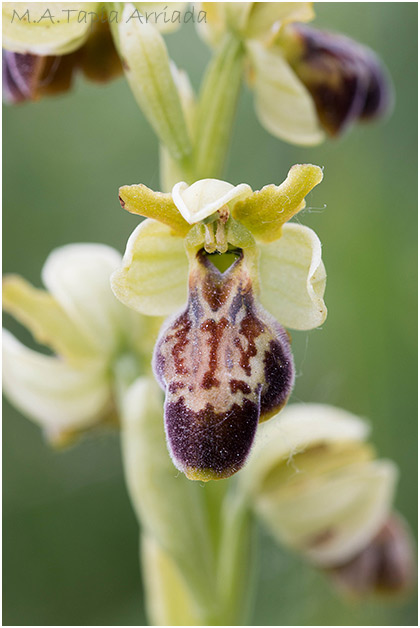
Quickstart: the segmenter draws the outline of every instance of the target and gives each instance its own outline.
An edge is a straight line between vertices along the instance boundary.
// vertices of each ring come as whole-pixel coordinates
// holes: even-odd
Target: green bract
[[[255,193],[247,184],[234,186],[226,182],[212,179],[201,180],[190,186],[182,182],[175,185],[171,195],[154,192],[143,185],[122,186],[119,199],[126,210],[147,217],[134,231],[129,239],[121,268],[112,276],[112,288],[117,297],[128,306],[144,314],[153,315],[167,315],[181,307],[187,300],[188,251],[196,251],[200,248],[224,253],[228,248],[245,249],[255,257],[255,285],[260,287],[260,302],[285,326],[296,329],[309,329],[319,326],[326,318],[326,308],[323,300],[326,278],[319,239],[311,229],[297,224],[284,224],[305,206],[304,196],[322,179],[322,169],[311,165],[296,165],[291,169],[285,182],[278,186],[270,185]]]

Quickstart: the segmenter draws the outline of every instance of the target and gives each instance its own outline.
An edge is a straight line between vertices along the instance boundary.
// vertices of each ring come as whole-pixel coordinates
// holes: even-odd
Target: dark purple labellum
[[[229,477],[242,467],[250,451],[259,421],[269,418],[280,410],[286,402],[294,383],[294,369],[289,339],[283,328],[255,301],[252,283],[243,253],[224,274],[217,270],[203,251],[199,251],[191,267],[189,282],[189,300],[185,310],[165,324],[155,349],[154,370],[159,382],[166,392],[165,411],[165,425],[169,449],[176,467],[184,472],[190,479],[209,480]]]
[[[387,72],[378,58],[371,50],[342,35],[319,30],[300,24],[293,24],[288,29],[288,35],[299,41],[299,54],[293,54],[289,60],[292,66],[313,97],[321,124],[330,135],[340,134],[350,125],[359,119],[368,119],[380,116],[388,109],[392,100],[392,94]]]

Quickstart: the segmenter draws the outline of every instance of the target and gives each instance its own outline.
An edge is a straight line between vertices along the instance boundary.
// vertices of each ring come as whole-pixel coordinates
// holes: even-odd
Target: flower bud
[[[3,98],[5,102],[14,104],[30,100],[37,100],[47,93],[58,93],[68,90],[71,84],[73,67],[68,62],[73,55],[67,55],[62,57],[52,56],[41,56],[30,54],[22,54],[3,50]]]
[[[91,81],[102,83],[112,79],[122,73],[122,67],[114,45],[108,23],[97,23],[82,47],[68,54],[60,55],[50,55],[24,54],[3,50],[3,101],[15,104],[30,100],[37,100],[45,96],[59,94],[67,91],[71,88],[75,72],[79,70]]]
[[[281,39],[289,62],[310,93],[314,101],[321,125],[332,136],[340,134],[355,121],[380,117],[392,106],[392,91],[387,71],[377,56],[369,49],[342,35],[319,30],[300,24],[294,24],[287,27]]]
[[[245,252],[240,250],[238,259],[223,273],[219,271],[201,248],[191,260],[189,283],[189,298],[186,310],[166,324],[155,349],[154,370],[161,385],[166,391],[165,424],[169,448],[175,465],[191,479],[202,480],[227,478],[242,467],[250,451],[259,421],[269,418],[283,407],[291,391],[294,379],[294,369],[288,336],[284,330],[255,300],[252,281]]]
[[[329,572],[336,584],[347,593],[353,596],[361,596],[373,593],[394,594],[407,592],[412,586],[414,581],[414,546],[411,533],[406,524],[397,514],[391,514],[380,530],[367,546],[358,553],[355,557],[348,561],[332,568]]]

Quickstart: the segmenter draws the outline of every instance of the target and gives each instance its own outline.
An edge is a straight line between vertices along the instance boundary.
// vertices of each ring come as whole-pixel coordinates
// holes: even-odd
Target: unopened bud
[[[392,90],[388,74],[380,60],[372,51],[349,38],[342,35],[318,30],[302,24],[293,24],[288,26],[283,35],[286,53],[289,62],[310,93],[314,101],[321,124],[330,135],[339,135],[350,125],[358,120],[369,119],[379,117],[389,110],[392,104]]]

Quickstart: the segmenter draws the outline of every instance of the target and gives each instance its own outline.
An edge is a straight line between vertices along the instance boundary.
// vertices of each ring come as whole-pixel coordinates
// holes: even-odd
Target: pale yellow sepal
[[[310,560],[318,565],[326,567],[349,560],[369,543],[384,523],[391,509],[396,479],[396,468],[392,462],[380,460],[348,465],[321,476],[308,477],[306,483],[300,477],[300,484],[294,491],[290,490],[288,495],[264,495],[256,498],[256,509],[279,541],[301,552]]]
[[[222,2],[201,2],[197,4],[198,9],[206,12],[206,19],[198,23],[197,24],[197,30],[200,36],[211,46],[216,46],[220,44],[226,32],[227,23],[226,18],[226,3]],[[250,3],[234,3],[244,6],[252,4]]]
[[[42,270],[42,279],[46,287],[80,331],[86,336],[98,355],[108,356],[118,349],[128,326],[128,312],[115,298],[111,290],[109,279],[112,272],[121,265],[121,256],[115,249],[101,244],[73,244],[58,248],[49,255]]]
[[[102,363],[98,363],[96,368],[91,362],[85,367],[73,368],[60,359],[40,354],[27,348],[7,331],[3,329],[3,390],[16,407],[40,425],[52,442],[59,441],[62,433],[89,427],[99,422],[111,408],[110,386]]]
[[[325,567],[347,561],[367,545],[384,523],[391,508],[397,474],[395,465],[391,461],[373,459],[374,452],[364,441],[367,435],[367,427],[360,419],[340,409],[318,404],[300,404],[287,407],[282,413],[259,429],[256,445],[244,470],[240,472],[240,483],[242,490],[248,493],[256,511],[265,522],[277,540],[300,552],[311,561]]]
[[[313,2],[252,2],[252,7],[243,35],[245,39],[262,39],[267,45],[285,25],[292,22],[308,22],[315,18],[313,7]]]
[[[189,186],[186,182],[180,182],[175,185],[172,191],[173,200],[180,213],[188,223],[193,224],[206,219],[225,206],[230,206],[253,193],[249,185],[245,184],[240,184],[236,186],[224,181],[216,179],[202,179]]]
[[[187,294],[188,260],[182,239],[174,235],[169,227],[151,219],[147,219],[138,226],[129,238],[121,267],[112,275],[111,282],[112,289],[116,297],[127,306],[147,315],[166,315],[181,307],[186,302]]]
[[[75,362],[95,356],[95,349],[92,345],[88,336],[82,333],[52,295],[43,290],[35,288],[24,279],[16,275],[7,275],[3,281],[3,309],[11,314],[31,331],[34,337],[39,343],[47,345],[70,362]]]
[[[310,164],[296,164],[291,168],[285,181],[279,186],[272,184],[264,187],[236,204],[233,210],[233,217],[239,221],[253,233],[254,237],[264,242],[271,242],[281,237],[282,233],[282,226],[305,206],[304,197],[323,180],[323,172],[320,167]]]
[[[198,4],[199,9],[206,11],[206,20],[197,24],[198,32],[210,45],[217,46],[228,30],[243,40],[252,39],[259,39],[268,44],[282,27],[293,21],[306,22],[314,19],[313,2],[231,2],[227,3],[221,2],[203,2]]]
[[[324,134],[320,127],[314,103],[308,91],[284,58],[280,48],[267,48],[257,41],[249,40],[247,45],[251,66],[250,82],[255,91],[257,117],[267,131],[276,137],[295,144],[306,145],[316,145],[324,139]]]
[[[127,185],[119,188],[119,197],[122,207],[131,213],[154,219],[168,226],[180,236],[184,236],[188,233],[190,226],[181,215],[172,199],[172,195],[168,193],[155,192],[142,184],[136,185]]]
[[[321,244],[316,234],[310,228],[297,224],[289,223],[283,226],[282,238],[269,244],[260,246],[260,279],[261,293],[260,298],[262,305],[278,319],[281,324],[291,329],[307,330],[319,327],[325,321],[327,314],[327,309],[323,298],[326,285],[326,274],[324,265],[321,258]]]
[[[165,43],[157,28],[147,23],[142,23],[137,19],[129,19],[133,11],[133,5],[127,4],[123,10],[122,17],[118,27],[117,45],[122,56],[125,73],[133,94],[159,139],[169,150],[173,158],[180,160],[186,158],[191,152],[191,145],[177,89],[172,76],[169,57]]]
[[[369,427],[367,423],[354,415],[344,410],[323,404],[290,404],[278,415],[269,421],[260,425],[257,434],[255,444],[247,464],[239,475],[244,491],[255,494],[263,490],[268,476],[277,465],[285,463],[292,464],[294,456],[308,449],[323,444],[328,445],[343,442],[357,443],[366,439],[369,433]]]
[[[23,54],[27,53],[39,55],[60,55],[69,53],[80,47],[88,37],[92,27],[93,19],[88,13],[100,13],[100,3],[19,3],[2,3],[3,40],[2,44],[5,49]]]

